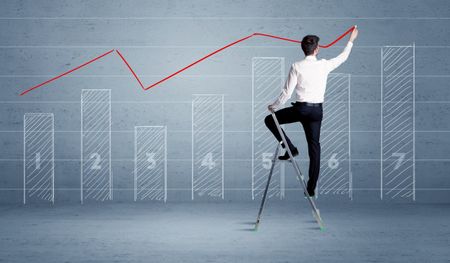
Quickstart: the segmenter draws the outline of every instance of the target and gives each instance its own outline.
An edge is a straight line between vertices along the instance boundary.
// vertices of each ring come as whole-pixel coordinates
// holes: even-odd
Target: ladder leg
[[[319,211],[316,206],[314,201],[307,191],[307,187],[300,169],[299,168],[297,163],[293,157],[292,153],[288,146],[286,139],[283,133],[277,118],[274,112],[270,112],[273,118],[279,133],[280,133],[283,143],[288,147],[285,147],[286,150],[294,167],[295,172],[296,170],[297,177],[301,184],[304,190],[304,192],[310,204],[312,209],[313,215],[315,219],[319,225],[320,229],[324,229],[323,221],[322,220],[320,216]]]
[[[264,208],[265,203],[272,176],[276,161],[278,157],[278,154],[280,145],[278,143],[273,157],[271,166],[265,189],[263,195],[261,203],[258,214],[255,225],[255,229],[256,231],[260,222],[261,215]]]

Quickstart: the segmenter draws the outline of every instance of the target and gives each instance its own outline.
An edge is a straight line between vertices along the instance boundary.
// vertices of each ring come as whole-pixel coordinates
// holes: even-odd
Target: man
[[[319,175],[320,163],[320,135],[321,123],[323,115],[322,107],[328,74],[346,61],[351,51],[353,45],[353,41],[357,38],[358,31],[355,25],[348,42],[342,53],[333,59],[328,60],[324,59],[318,60],[316,57],[319,51],[319,37],[312,35],[308,35],[304,37],[301,43],[301,47],[305,55],[305,59],[292,64],[286,83],[276,101],[268,106],[269,111],[273,111],[286,102],[291,96],[295,89],[296,95],[296,102],[292,104],[293,106],[276,111],[275,114],[280,124],[300,122],[304,129],[306,138],[308,145],[308,152],[310,161],[309,168],[309,179],[307,185],[308,195],[315,196],[315,190]],[[265,124],[280,143],[282,140],[271,114],[265,118]],[[294,157],[300,153],[283,131],[289,147]],[[281,160],[288,160],[289,156],[287,152],[282,156],[277,157]],[[282,147],[286,146],[282,142]]]

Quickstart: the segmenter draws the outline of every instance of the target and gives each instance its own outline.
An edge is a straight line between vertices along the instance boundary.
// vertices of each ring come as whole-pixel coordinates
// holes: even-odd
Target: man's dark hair
[[[317,36],[315,35],[308,35],[304,37],[301,43],[301,46],[303,51],[306,56],[311,55],[315,52],[314,51],[318,46],[319,40],[321,39]]]

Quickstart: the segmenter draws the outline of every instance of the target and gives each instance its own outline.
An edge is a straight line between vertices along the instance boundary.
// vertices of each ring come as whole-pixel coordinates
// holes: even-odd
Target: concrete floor
[[[306,202],[299,203],[270,201],[266,209],[258,232],[251,231],[259,203],[170,203],[164,204],[120,203],[76,205],[57,205],[50,207],[45,205],[9,206],[0,206],[0,262],[450,262],[450,205],[398,204],[319,204],[326,227],[326,231],[319,231]]]

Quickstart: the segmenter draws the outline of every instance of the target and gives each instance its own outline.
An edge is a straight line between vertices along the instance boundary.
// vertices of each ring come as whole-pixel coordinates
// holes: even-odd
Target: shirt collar
[[[305,60],[309,60],[316,61],[317,59],[318,58],[314,55],[309,55],[305,57]]]

